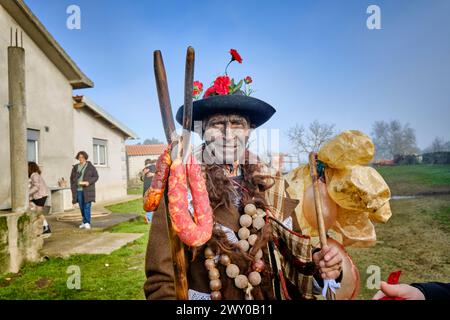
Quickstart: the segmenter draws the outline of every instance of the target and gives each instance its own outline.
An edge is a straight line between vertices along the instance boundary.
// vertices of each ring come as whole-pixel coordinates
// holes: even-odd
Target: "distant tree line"
[[[374,159],[378,160],[382,159],[387,160],[423,153],[446,152],[450,152],[450,142],[440,137],[436,137],[433,141],[430,146],[422,150],[417,147],[417,143],[415,131],[409,123],[403,124],[396,119],[391,121],[376,121],[372,127],[371,137],[374,143],[376,152]],[[333,138],[336,134],[335,125],[331,124],[321,123],[317,119],[306,128],[298,123],[287,131],[287,136],[293,148],[294,153],[300,162],[301,157],[306,155],[313,151],[317,152],[323,144]]]
[[[137,143],[137,145],[149,145],[164,144],[163,142],[156,138],[153,137],[149,139],[148,138],[146,139],[141,143]]]
[[[398,120],[394,120],[389,122],[383,121],[377,121],[373,124],[372,137],[376,150],[375,159],[394,159],[395,157],[421,153],[418,147],[417,148],[415,131],[408,123],[403,125]]]

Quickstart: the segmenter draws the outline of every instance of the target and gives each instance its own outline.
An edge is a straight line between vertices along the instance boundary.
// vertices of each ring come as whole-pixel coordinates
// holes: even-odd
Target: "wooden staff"
[[[177,300],[188,300],[188,286],[186,272],[186,264],[184,246],[176,234],[173,228],[168,209],[168,181],[165,186],[164,197],[164,206],[170,243],[174,272],[174,281],[176,296]],[[159,101],[162,120],[167,141],[169,144],[173,142],[175,135],[175,125],[172,112],[166,74],[161,52],[158,50],[154,52],[154,70]]]
[[[327,235],[324,221],[323,217],[322,204],[318,183],[319,181],[319,177],[317,172],[317,168],[316,153],[312,152],[309,155],[309,159],[310,173],[312,180],[314,199],[315,202],[316,216],[321,247],[324,248],[327,244]],[[326,294],[327,300],[335,300],[335,294],[329,287]]]
[[[188,47],[186,55],[185,77],[184,100],[183,115],[183,119],[182,150],[181,154],[183,158],[185,164],[188,156],[189,156],[190,134],[192,126],[193,100],[193,84],[194,78],[195,56],[195,52],[192,47]]]

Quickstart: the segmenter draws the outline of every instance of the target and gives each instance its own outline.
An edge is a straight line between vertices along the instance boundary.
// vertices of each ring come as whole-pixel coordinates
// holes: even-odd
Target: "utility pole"
[[[23,36],[20,32],[20,40],[17,28],[13,40],[13,31],[11,28],[11,40],[8,49],[8,65],[9,109],[10,150],[11,182],[11,199],[12,211],[16,213],[23,213],[27,211],[29,206],[28,193],[28,176],[27,153],[27,129],[25,75],[25,51],[23,48]],[[15,45],[12,43],[15,38]]]

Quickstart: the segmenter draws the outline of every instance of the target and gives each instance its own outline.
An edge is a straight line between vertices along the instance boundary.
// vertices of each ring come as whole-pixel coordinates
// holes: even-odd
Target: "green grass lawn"
[[[127,194],[130,195],[142,195],[143,193],[143,187],[141,186],[139,187],[131,187],[127,189]]]
[[[109,206],[105,208],[115,213],[135,213],[144,214],[145,212],[143,209],[143,203],[142,199],[136,199],[136,200],[125,202],[110,206]]]
[[[450,165],[402,165],[400,166],[384,166],[376,167],[376,169],[383,177],[391,188],[392,194],[397,195],[429,194],[439,192],[446,192],[450,193]]]
[[[59,300],[63,299],[78,300],[117,299],[144,299],[143,284],[145,280],[144,267],[145,252],[148,236],[149,225],[144,224],[142,219],[135,221],[123,223],[110,230],[111,232],[144,233],[142,237],[109,255],[76,255],[66,259],[60,258],[51,258],[44,262],[26,264],[18,274],[0,275],[0,299],[38,299]],[[69,276],[66,272],[69,266],[79,266],[81,273],[81,290],[68,289],[66,283]],[[133,207],[137,208],[136,200],[119,208]]]

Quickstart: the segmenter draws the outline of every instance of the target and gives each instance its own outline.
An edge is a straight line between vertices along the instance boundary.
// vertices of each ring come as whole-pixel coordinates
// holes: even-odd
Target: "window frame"
[[[92,162],[94,166],[99,167],[108,167],[108,144],[106,139],[103,139],[93,138],[93,160]],[[100,155],[101,146],[105,147],[104,148],[104,164],[100,163],[101,158]],[[98,161],[96,163],[95,159],[96,160]]]
[[[33,161],[28,159],[29,154],[28,153],[28,142],[33,142],[34,144],[35,159],[34,162],[39,165],[39,152],[40,134],[40,130],[33,129],[29,128],[27,128],[27,161]],[[31,132],[35,132],[35,138],[33,139]]]

